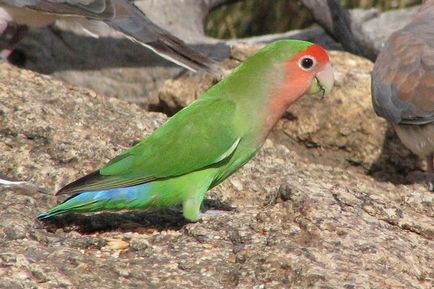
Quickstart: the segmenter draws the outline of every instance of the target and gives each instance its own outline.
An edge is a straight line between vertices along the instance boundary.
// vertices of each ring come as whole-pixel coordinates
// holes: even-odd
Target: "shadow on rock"
[[[372,164],[368,171],[368,174],[378,181],[383,182],[390,182],[394,184],[405,184],[420,183],[425,180],[425,173],[424,173],[421,159],[403,146],[393,129],[389,126],[385,134],[382,150],[380,156]]]
[[[58,229],[62,229],[65,231],[78,231],[84,234],[90,234],[98,232],[118,231],[143,233],[151,229],[159,230],[167,230],[169,229],[176,230],[180,229],[189,222],[184,218],[179,210],[170,209],[160,210],[133,211],[129,212],[106,212],[88,215],[78,214],[71,214],[56,216],[42,221],[48,231],[54,232]]]
[[[183,217],[181,208],[172,208],[168,209],[151,209],[144,211],[112,212],[105,212],[87,215],[83,214],[68,214],[56,216],[46,219],[41,220],[47,230],[53,232],[60,228],[66,231],[78,231],[84,234],[90,234],[98,232],[118,231],[127,232],[136,232],[140,233],[149,230],[178,230],[190,222]],[[230,211],[235,209],[227,204],[218,200],[206,199],[203,204],[203,211],[209,210]]]

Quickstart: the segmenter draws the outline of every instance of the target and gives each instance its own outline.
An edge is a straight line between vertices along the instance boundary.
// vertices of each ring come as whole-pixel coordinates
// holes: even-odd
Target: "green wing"
[[[239,144],[240,137],[234,128],[234,120],[236,105],[232,100],[213,98],[203,98],[196,101],[176,114],[148,137],[113,159],[99,171],[85,177],[65,187],[61,192],[77,192],[93,190],[101,190],[110,188],[130,186],[159,179],[182,175],[217,163],[225,159],[233,153]]]

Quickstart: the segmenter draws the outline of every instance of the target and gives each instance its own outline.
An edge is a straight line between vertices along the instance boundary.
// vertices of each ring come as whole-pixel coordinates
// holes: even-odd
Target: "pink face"
[[[281,88],[290,99],[287,100],[294,101],[301,96],[307,94],[314,94],[320,92],[324,94],[328,93],[333,85],[333,73],[329,61],[329,57],[326,51],[321,46],[314,44],[307,49],[297,54],[285,64],[286,68],[286,78]]]
[[[334,80],[333,71],[329,62],[329,57],[325,50],[318,45],[314,44],[305,50],[295,55],[289,60],[284,63],[285,71],[284,79],[279,87],[271,95],[269,103],[269,109],[265,118],[264,133],[264,137],[277,120],[280,118],[290,105],[303,95],[322,93],[323,96],[331,90]]]
[[[273,94],[271,98],[271,109],[275,112],[283,113],[287,108],[299,98],[304,95],[321,93],[324,95],[330,91],[334,83],[333,71],[329,62],[329,57],[326,51],[319,45],[313,44],[305,50],[300,52],[284,63],[285,69],[285,76],[280,86]]]

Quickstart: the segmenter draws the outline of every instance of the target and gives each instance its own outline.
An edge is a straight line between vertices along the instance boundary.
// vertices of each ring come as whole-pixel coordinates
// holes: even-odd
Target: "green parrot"
[[[58,193],[73,193],[65,201],[37,217],[43,219],[59,214],[77,212],[91,212],[103,210],[139,209],[173,206],[182,203],[184,218],[195,222],[199,218],[200,208],[206,192],[223,181],[250,160],[262,145],[273,126],[285,112],[290,105],[303,95],[326,94],[331,90],[334,81],[333,72],[326,51],[318,45],[309,42],[296,40],[280,40],[267,45],[236,68],[231,74],[208,90],[205,94],[177,113],[153,133],[119,155],[98,170],[73,182],[61,189]]]

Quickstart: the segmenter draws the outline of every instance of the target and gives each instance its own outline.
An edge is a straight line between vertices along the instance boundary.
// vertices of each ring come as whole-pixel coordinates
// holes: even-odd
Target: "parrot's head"
[[[260,103],[258,99],[262,99],[266,102],[265,106],[271,109],[271,114],[278,116],[284,113],[289,106],[302,96],[307,95],[319,94],[323,96],[327,95],[331,90],[333,86],[334,80],[333,72],[327,52],[320,46],[307,41],[295,40],[279,40],[265,46],[249,58],[232,73],[226,80],[222,81],[221,86],[225,86],[232,91],[239,91],[238,95],[250,100],[254,97]]]
[[[296,55],[292,61],[288,62],[287,66],[291,66],[296,69],[295,63],[301,71],[299,73],[309,80],[307,82],[308,87],[307,94],[316,94],[320,93],[322,97],[328,94],[332,89],[334,82],[334,75],[332,67],[329,61],[328,53],[319,45],[313,44],[310,47]]]
[[[250,102],[253,97],[260,107],[264,107],[265,116],[264,135],[266,135],[278,119],[282,116],[289,106],[303,96],[317,94],[324,96],[330,92],[333,86],[334,80],[333,72],[327,52],[320,46],[307,41],[293,40],[279,40],[267,45],[248,59],[234,71],[234,77],[232,83],[231,89],[238,89],[240,95],[245,95]]]
[[[302,96],[318,94],[325,96],[331,91],[334,81],[334,77],[328,54],[321,46],[306,41],[296,40],[279,40],[265,46],[238,66],[231,74],[211,89],[209,94],[228,95],[240,102],[248,109],[257,107],[264,110],[266,117],[267,129],[278,120],[290,105]]]
[[[274,54],[277,61],[276,70],[280,70],[283,76],[277,90],[281,97],[286,97],[292,103],[300,97],[304,95],[310,95],[319,94],[323,97],[329,93],[333,87],[334,79],[333,70],[327,52],[319,45],[304,41],[294,40],[284,40],[273,43],[276,51]]]

